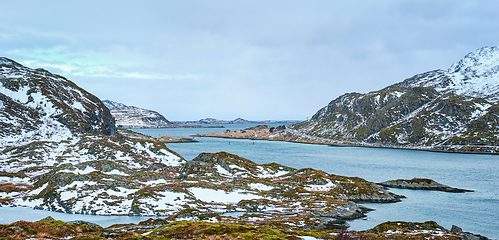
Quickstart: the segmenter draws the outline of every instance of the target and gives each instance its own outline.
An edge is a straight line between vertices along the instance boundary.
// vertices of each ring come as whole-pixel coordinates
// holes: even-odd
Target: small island
[[[421,178],[414,178],[410,180],[406,179],[400,179],[387,181],[379,183],[381,185],[385,187],[398,188],[408,189],[421,190],[429,190],[449,192],[459,193],[468,192],[475,192],[472,190],[454,188],[437,182],[431,179]]]

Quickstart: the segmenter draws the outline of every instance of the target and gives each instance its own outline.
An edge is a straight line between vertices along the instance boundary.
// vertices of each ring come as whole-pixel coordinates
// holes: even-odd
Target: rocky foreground
[[[258,225],[253,225],[238,221],[226,222],[186,221],[173,221],[169,219],[152,219],[136,224],[115,225],[105,228],[89,222],[81,221],[64,222],[48,217],[36,222],[29,222],[21,221],[6,225],[0,225],[0,238],[5,239],[229,239],[271,239],[275,240],[296,239],[385,239],[458,239],[488,239],[485,237],[462,231],[459,227],[453,226],[450,231],[431,221],[422,223],[408,222],[385,222],[371,229],[361,232],[341,230],[293,230],[281,225],[277,222],[268,222]]]

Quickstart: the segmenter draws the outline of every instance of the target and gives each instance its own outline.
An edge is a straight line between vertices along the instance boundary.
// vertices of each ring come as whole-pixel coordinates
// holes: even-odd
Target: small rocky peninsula
[[[414,178],[409,180],[407,179],[400,179],[387,181],[379,183],[381,185],[386,187],[397,188],[409,189],[420,190],[429,190],[449,192],[459,193],[468,192],[473,192],[473,190],[454,188],[437,182],[431,179],[421,178]]]

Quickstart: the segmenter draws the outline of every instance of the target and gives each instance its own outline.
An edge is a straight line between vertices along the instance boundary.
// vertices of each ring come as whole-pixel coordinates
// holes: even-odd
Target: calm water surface
[[[333,147],[322,145],[301,144],[284,142],[207,138],[196,138],[199,143],[172,143],[166,145],[188,160],[193,158],[202,152],[213,152],[226,151],[251,160],[257,163],[269,163],[274,162],[296,168],[313,168],[323,170],[329,173],[347,176],[356,176],[375,182],[403,178],[430,178],[453,187],[476,190],[469,193],[451,193],[432,191],[421,191],[397,189],[390,189],[395,193],[407,196],[400,203],[381,204],[362,204],[376,210],[368,213],[366,218],[349,222],[351,230],[364,230],[386,221],[424,221],[433,220],[449,230],[452,225],[457,225],[464,230],[484,235],[490,238],[499,238],[499,198],[499,156],[487,155],[455,154],[405,150],[349,147]],[[222,129],[141,129],[136,131],[155,137],[166,135],[173,137],[186,137],[198,133],[221,132],[227,130],[240,130],[252,125],[245,124],[231,124]],[[141,221],[147,218],[97,216],[60,214],[70,218],[63,218],[51,212],[37,211],[47,214],[36,219],[18,218],[25,220],[37,220],[48,215],[62,220],[81,219],[94,222],[103,226],[110,226],[115,220],[120,223]],[[0,208],[0,221],[6,223],[15,221],[2,213],[10,212],[36,211],[22,208]],[[271,124],[276,126],[281,124]]]

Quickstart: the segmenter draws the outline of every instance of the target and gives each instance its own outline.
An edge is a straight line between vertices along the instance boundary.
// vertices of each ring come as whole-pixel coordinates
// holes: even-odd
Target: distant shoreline
[[[260,140],[289,142],[296,143],[308,144],[327,145],[337,147],[358,147],[379,148],[423,151],[434,152],[451,153],[476,154],[499,155],[499,146],[462,145],[441,146],[404,146],[384,145],[365,143],[359,143],[334,140],[301,135],[295,131],[287,129],[286,130],[270,133],[268,129],[262,129],[258,130],[251,130],[236,132],[214,133],[200,134],[192,135],[196,137],[209,137],[234,139]]]
[[[223,126],[217,126],[219,125],[211,126],[193,125],[183,125],[185,126],[181,126],[163,127],[144,127],[146,126],[139,127],[135,127],[125,126],[121,128],[132,129],[163,129],[180,128],[226,128]]]

